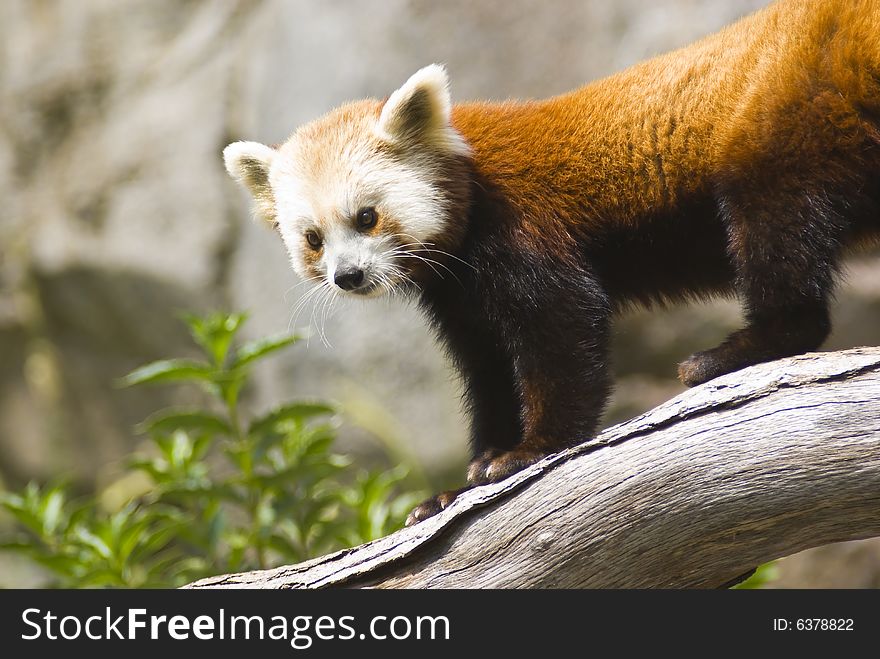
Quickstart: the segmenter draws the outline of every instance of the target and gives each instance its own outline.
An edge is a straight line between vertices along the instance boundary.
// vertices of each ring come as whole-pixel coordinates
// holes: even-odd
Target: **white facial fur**
[[[325,278],[331,285],[339,269],[355,267],[364,271],[364,284],[355,294],[376,296],[400,283],[425,243],[432,243],[448,229],[450,200],[443,186],[444,166],[452,156],[469,155],[469,147],[450,124],[451,105],[446,74],[441,66],[433,65],[418,71],[382,105],[374,101],[360,101],[340,108],[296,131],[278,150],[257,143],[239,142],[226,147],[224,154],[228,171],[247,186],[257,201],[258,212],[276,224],[291,257],[292,266],[302,277]],[[379,221],[373,230],[360,230],[356,223],[359,210],[374,207]],[[306,233],[314,232],[323,240],[319,250],[309,246]]]

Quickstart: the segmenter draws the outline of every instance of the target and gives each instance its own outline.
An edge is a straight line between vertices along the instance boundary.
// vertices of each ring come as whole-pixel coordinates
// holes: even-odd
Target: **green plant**
[[[759,589],[768,585],[777,579],[779,570],[775,561],[760,565],[746,580],[734,586],[733,589]]]
[[[381,473],[352,468],[349,459],[330,450],[337,430],[337,409],[323,401],[296,401],[251,417],[240,407],[240,396],[255,363],[299,340],[291,335],[256,340],[233,348],[235,337],[245,320],[244,314],[217,314],[185,318],[204,359],[173,359],[154,362],[129,373],[121,383],[127,386],[170,383],[196,383],[209,394],[210,404],[202,408],[162,410],[146,419],[138,428],[148,436],[148,450],[130,461],[129,471],[147,476],[148,486],[117,510],[104,510],[99,495],[74,502],[64,486],[30,484],[20,493],[0,493],[0,503],[14,517],[15,531],[0,547],[27,555],[53,573],[57,586],[169,587],[216,573],[247,570],[294,562],[380,537],[398,528],[421,494],[400,492],[408,471],[402,466]]]

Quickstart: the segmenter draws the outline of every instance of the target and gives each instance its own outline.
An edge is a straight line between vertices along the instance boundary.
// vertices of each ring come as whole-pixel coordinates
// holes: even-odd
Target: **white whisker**
[[[436,248],[436,244],[431,242],[420,241],[412,235],[404,233],[394,234],[395,237],[408,239],[414,241],[413,243],[408,243],[407,246],[418,245],[419,249],[413,251],[419,251],[443,255],[456,261],[474,270],[476,270],[473,265],[450,253]]]
[[[288,332],[291,330],[292,326],[296,325],[300,314],[311,299],[315,297],[318,294],[322,287],[319,285],[313,288],[302,295],[294,307],[293,307],[288,325]]]
[[[294,290],[304,285],[312,283],[318,281],[323,278],[319,276],[313,276],[304,279],[288,288],[283,295],[283,302],[287,303],[287,298],[290,293]]]
[[[322,338],[322,341],[326,347],[332,349],[333,347],[326,334],[326,324],[330,307],[338,295],[334,287],[328,287],[329,293],[325,296],[325,300],[322,305],[320,316],[321,325],[320,326],[320,334]]]
[[[323,345],[328,348],[333,348],[326,335],[325,328],[326,312],[326,308],[328,304],[332,299],[335,293],[334,288],[329,283],[325,285],[320,301],[315,304],[315,312],[316,326],[318,329],[319,336]]]

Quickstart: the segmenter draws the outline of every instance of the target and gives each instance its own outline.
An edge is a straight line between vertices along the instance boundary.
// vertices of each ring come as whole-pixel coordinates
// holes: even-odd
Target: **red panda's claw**
[[[472,485],[479,485],[497,482],[506,478],[545,457],[544,453],[522,449],[502,452],[493,450],[485,453],[470,463],[467,476],[468,483]]]
[[[409,527],[437,514],[449,506],[465,488],[462,489],[443,492],[436,496],[426,500],[414,508],[408,516],[405,522],[405,526]]]

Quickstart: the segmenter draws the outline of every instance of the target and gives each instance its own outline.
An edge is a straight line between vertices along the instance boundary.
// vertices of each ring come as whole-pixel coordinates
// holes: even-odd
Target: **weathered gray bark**
[[[593,440],[551,457],[503,482],[470,490],[439,516],[371,543],[291,567],[204,579],[190,587],[315,588],[333,586],[364,587],[718,587],[768,560],[831,542],[880,535],[880,348],[863,348],[841,352],[810,354],[742,370],[691,390],[633,420],[609,429]]]

